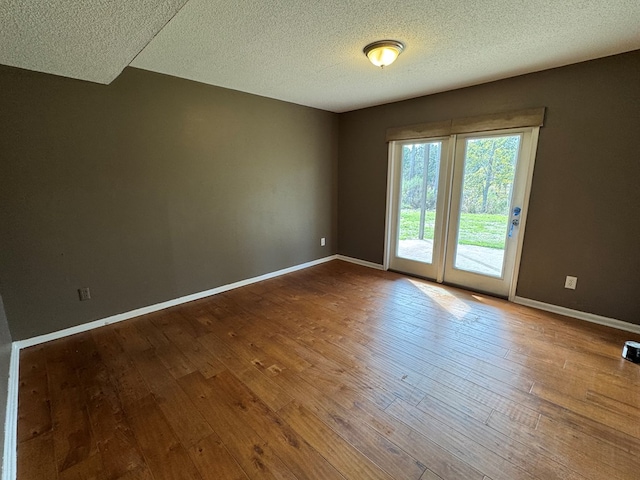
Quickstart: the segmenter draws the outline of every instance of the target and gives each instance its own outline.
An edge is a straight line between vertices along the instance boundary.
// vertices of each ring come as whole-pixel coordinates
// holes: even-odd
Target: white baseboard
[[[25,348],[97,328],[168,308],[207,297],[262,281],[317,265],[336,259],[336,255],[327,257],[283,269],[218,287],[149,306],[144,307],[72,327],[62,330],[15,342],[20,349]]]
[[[18,410],[19,369],[19,348],[14,342],[12,345],[8,381],[7,400],[5,422],[5,427],[4,446],[2,468],[2,476],[3,480],[15,480],[17,475],[16,459],[17,453],[17,432]]]
[[[516,296],[512,302],[526,306],[586,321],[593,323],[607,326],[634,333],[640,334],[640,325],[638,325],[611,318],[572,309],[525,298]]]
[[[19,361],[21,349],[90,330],[189,302],[269,279],[331,261],[337,259],[338,255],[332,255],[327,257],[297,265],[266,274],[236,282],[193,294],[115,315],[62,330],[12,343],[12,347],[9,374],[5,428],[5,437],[2,476],[2,480],[16,480],[17,470],[17,430],[18,408],[19,372]]]
[[[379,270],[384,270],[384,266],[381,264],[374,263],[351,257],[340,255],[336,255],[335,257],[340,260],[359,265]]]
[[[327,262],[336,259],[379,270],[384,270],[383,265],[341,255],[333,255],[327,257],[212,289],[123,313],[55,332],[19,341],[13,342],[10,363],[5,431],[5,437],[2,480],[16,480],[16,473],[18,401],[19,373],[19,354],[21,349],[25,348],[129,319],[210,296],[254,283],[297,271]],[[516,296],[513,302],[523,305],[640,334],[640,326],[614,319],[574,310]]]
[[[221,293],[255,283],[304,269],[336,259],[379,270],[384,270],[383,265],[341,255],[333,255],[265,274],[189,295],[122,313],[54,332],[14,342],[18,349],[25,348],[108,325],[140,316]]]

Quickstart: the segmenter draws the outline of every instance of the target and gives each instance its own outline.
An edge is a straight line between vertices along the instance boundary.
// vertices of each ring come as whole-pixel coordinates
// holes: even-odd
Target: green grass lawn
[[[461,217],[461,222],[459,238],[461,244],[503,249],[505,245],[505,231],[508,219],[506,215],[484,214],[469,214],[463,213]],[[399,236],[400,240],[413,239],[418,239],[419,227],[420,211],[411,209],[402,209],[400,219],[400,232]],[[435,217],[435,212],[427,212],[425,222],[425,238],[433,239],[433,229]]]

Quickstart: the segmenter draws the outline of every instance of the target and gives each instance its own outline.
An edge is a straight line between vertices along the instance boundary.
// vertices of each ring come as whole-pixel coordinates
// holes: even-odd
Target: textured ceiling
[[[640,0],[406,0],[402,1],[350,0],[316,1],[248,0],[230,1],[190,0],[187,4],[133,62],[133,66],[332,111],[340,112],[484,82],[640,48]],[[393,65],[382,71],[372,66],[361,51],[366,44],[386,37],[406,42],[406,50]]]
[[[131,61],[188,0],[0,0],[0,63],[7,65],[106,84],[114,80]]]
[[[442,91],[628,51],[640,48],[640,0],[406,0],[401,2],[368,0],[297,1],[291,0],[190,0],[181,8],[185,0],[90,0],[50,0],[46,2],[20,0],[0,0],[0,63],[104,83],[111,81],[143,47],[131,66],[332,111],[341,112]],[[402,40],[407,48],[394,64],[382,71],[372,66],[361,51],[367,43],[386,38]]]

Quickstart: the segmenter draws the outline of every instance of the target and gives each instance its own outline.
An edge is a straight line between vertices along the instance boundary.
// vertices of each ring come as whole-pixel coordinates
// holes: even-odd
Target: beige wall
[[[545,126],[541,129],[517,294],[531,299],[640,324],[640,268],[638,208],[640,204],[640,50],[630,53],[449,92],[347,113],[340,116],[339,185],[339,253],[377,263],[383,262],[387,161],[386,128],[411,124],[543,106],[547,108]],[[574,292],[563,288],[565,275],[578,276],[578,287]]]
[[[109,86],[105,86],[0,66],[0,288],[14,341],[31,337],[204,290],[331,255],[336,252],[337,115],[300,106],[130,68]],[[76,288],[90,286],[93,300],[79,303]],[[327,247],[320,247],[321,236],[327,237]]]

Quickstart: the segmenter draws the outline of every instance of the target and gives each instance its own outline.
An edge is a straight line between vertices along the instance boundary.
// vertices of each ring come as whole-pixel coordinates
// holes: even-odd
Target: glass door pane
[[[449,138],[410,140],[390,143],[389,219],[388,244],[388,265],[390,269],[436,280],[441,273],[444,260],[444,231],[443,226],[447,216],[445,209],[448,180],[452,165],[447,156],[450,147]]]
[[[401,178],[397,234],[397,247],[396,256],[402,258],[429,264],[433,263],[433,259],[438,191],[442,141],[424,143],[404,144],[401,151]]]
[[[466,139],[456,244],[455,245],[454,267],[457,269],[500,278],[504,276],[504,261],[505,247],[511,223],[511,204],[516,168],[521,142],[521,134],[503,136]]]
[[[514,128],[490,132],[461,134],[445,137],[391,142],[389,150],[388,212],[385,245],[385,263],[390,269],[504,297],[515,294],[514,278],[517,274],[522,237],[520,224],[526,221],[526,208],[538,134],[538,128]]]

